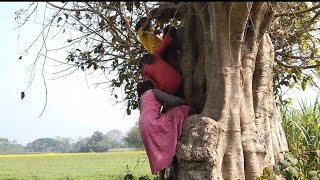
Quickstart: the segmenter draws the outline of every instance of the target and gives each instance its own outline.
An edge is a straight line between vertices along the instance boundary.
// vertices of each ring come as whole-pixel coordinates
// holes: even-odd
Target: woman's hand
[[[151,27],[151,19],[149,16],[146,21],[144,23],[142,27],[141,26],[142,31],[149,31]]]
[[[193,106],[193,103],[191,99],[185,99],[184,102],[184,104],[189,106]]]
[[[153,8],[155,9],[151,9],[149,12],[148,16],[152,19],[154,19],[155,14],[158,9],[159,8]]]

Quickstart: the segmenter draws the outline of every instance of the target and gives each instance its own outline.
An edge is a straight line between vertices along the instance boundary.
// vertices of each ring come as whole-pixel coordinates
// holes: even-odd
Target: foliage
[[[313,180],[320,179],[320,170],[319,166],[320,160],[320,150],[316,150],[316,151],[305,154],[302,155],[298,154],[293,155],[289,153],[285,154],[285,159],[281,161],[276,163],[275,165],[271,165],[264,169],[263,174],[262,176],[256,178],[259,179],[275,179],[280,175],[285,179],[289,179],[304,180],[311,179]],[[308,163],[311,162],[310,164]]]
[[[70,152],[71,152],[73,147],[72,148],[73,140],[71,138],[59,137],[60,136],[54,138],[59,141],[60,148],[59,152],[65,153]]]
[[[133,147],[137,149],[142,149],[144,148],[140,134],[138,122],[138,120],[133,127],[128,131],[127,135],[124,139],[124,141],[126,141],[129,146],[129,147]]]
[[[175,18],[186,2],[173,3],[165,2],[116,2],[117,1],[107,2],[62,2],[46,3],[45,12],[52,12],[53,17],[47,17],[48,21],[43,21],[44,29],[39,33],[47,32],[47,34],[55,28],[58,28],[58,34],[76,34],[75,37],[69,38],[64,41],[69,44],[60,48],[68,52],[65,62],[55,61],[65,65],[66,69],[59,73],[73,72],[78,69],[85,71],[101,71],[109,78],[111,73],[115,77],[99,84],[100,85],[107,83],[111,88],[111,93],[117,100],[119,97],[114,88],[122,88],[126,98],[119,100],[127,102],[127,114],[138,107],[137,97],[135,90],[136,84],[141,78],[140,73],[137,72],[137,59],[141,57],[146,51],[139,42],[134,27],[138,19],[143,16],[147,16],[149,10],[160,7],[169,9],[157,17],[158,20],[165,24],[170,23],[180,27],[183,26],[183,18]],[[320,2],[271,2],[274,13],[273,26],[268,30],[275,48],[274,83],[274,92],[279,102],[286,102],[289,100],[281,99],[282,95],[281,86],[286,86],[290,88],[300,88],[304,90],[307,85],[315,86],[314,78],[316,74],[320,75],[319,68],[320,64],[318,52],[318,47],[320,40],[317,33],[319,29]],[[32,17],[36,16],[36,11],[42,4],[38,2],[33,2],[28,9],[21,9],[17,11],[15,20],[21,27]],[[47,50],[42,47],[39,52],[47,59],[46,54]],[[44,44],[48,41],[47,37],[43,35]],[[40,57],[36,56],[36,61]],[[22,55],[24,56],[28,49]]]
[[[277,163],[276,165],[267,167],[264,171],[264,175],[259,178],[262,179],[274,179],[276,175],[281,175],[287,179],[320,179],[320,103],[317,96],[313,104],[308,104],[304,101],[300,100],[300,109],[288,109],[285,107],[281,107],[282,124],[285,130],[288,142],[289,150],[285,155],[285,159],[282,161]]]
[[[5,154],[16,153],[20,153],[27,152],[27,150],[25,150],[24,146],[16,143],[15,141],[11,141],[7,138],[0,138],[0,154]]]
[[[82,152],[107,152],[109,148],[107,142],[106,144],[107,140],[104,136],[103,133],[99,132],[100,131],[95,131],[92,136],[88,139],[84,147],[85,147],[84,151]]]
[[[75,142],[71,139],[60,137],[56,137],[55,139],[51,138],[39,138],[32,142],[27,144],[26,149],[27,149],[33,152],[60,152],[64,153],[69,152],[106,152],[110,149],[123,148],[124,144],[123,135],[121,131],[115,130],[110,130],[105,135],[99,131],[95,131],[90,137],[80,138]]]
[[[125,146],[123,138],[124,138],[124,134],[120,131],[116,129],[114,129],[109,131],[104,135],[109,138],[110,142],[109,143],[110,148],[112,149],[119,148],[123,148]]]
[[[127,143],[124,138],[124,134],[120,131],[115,129],[111,130],[104,134],[98,131],[96,131],[89,137],[80,138],[76,141],[70,138],[61,137],[49,138],[39,138],[29,143],[25,146],[16,143],[16,141],[11,141],[7,138],[0,138],[0,153],[3,154],[24,153],[31,152],[53,152],[57,153],[82,152],[106,152],[111,149],[128,148],[135,148],[142,149],[143,147],[141,139],[139,134],[139,130],[136,131],[132,129],[138,128],[136,124],[128,133],[127,141],[130,138],[132,143]]]
[[[122,87],[126,96],[124,100],[127,102],[127,113],[130,114],[132,109],[137,108],[137,101],[134,90],[135,84],[141,77],[137,71],[136,61],[145,51],[137,39],[136,35],[132,28],[133,28],[136,18],[143,16],[142,2],[107,2],[69,2],[61,3],[57,2],[53,4],[48,3],[48,6],[55,7],[59,6],[53,14],[53,16],[45,26],[50,32],[50,28],[56,27],[61,28],[59,32],[64,34],[77,32],[78,36],[65,40],[70,44],[62,48],[68,52],[66,61],[60,63],[70,65],[67,69],[60,71],[64,73],[69,72],[73,72],[78,69],[84,71],[95,70],[99,70],[106,75],[115,72],[116,78],[112,79],[106,83],[111,87],[112,93],[117,100],[119,96],[114,92],[114,88]],[[16,13],[17,15],[16,19],[17,23],[23,25],[28,19],[32,17],[33,10],[38,8],[42,4],[35,2],[30,4],[28,10],[22,9]],[[45,10],[49,10],[46,6]],[[31,14],[27,14],[31,11]]]
[[[58,152],[59,146],[59,141],[52,138],[39,138],[32,142],[27,144],[26,148],[30,150],[30,151],[37,152]]]
[[[153,178],[151,179],[152,178],[148,175],[145,175],[138,177],[134,175],[133,174],[130,170],[128,166],[126,168],[126,174],[123,179],[123,180],[159,180],[159,177],[157,176],[153,176]]]
[[[317,86],[315,82],[314,78],[320,78],[320,71],[319,67],[320,63],[320,58],[318,50],[320,41],[319,34],[319,28],[319,2],[282,2],[280,3],[275,3],[274,8],[278,13],[270,30],[270,36],[271,36],[275,51],[275,61],[277,62],[274,67],[274,93],[280,102],[288,103],[288,100],[282,99],[281,86],[285,86],[291,88],[296,88],[304,90],[306,89],[307,85],[313,86]]]

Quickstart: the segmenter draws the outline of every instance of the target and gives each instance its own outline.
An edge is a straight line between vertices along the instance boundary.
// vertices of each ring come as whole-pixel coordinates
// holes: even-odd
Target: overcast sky
[[[29,80],[30,72],[28,68],[33,63],[41,44],[36,44],[34,48],[29,50],[27,55],[23,55],[21,60],[18,59],[22,51],[27,48],[41,31],[41,26],[31,22],[27,23],[22,29],[13,30],[17,25],[14,20],[16,11],[21,8],[25,8],[29,6],[30,2],[0,2],[1,21],[0,38],[1,42],[0,65],[0,137],[8,138],[11,140],[17,140],[18,143],[25,144],[41,137],[56,137],[56,136],[76,138],[90,136],[97,130],[105,133],[110,130],[115,129],[125,132],[129,130],[138,119],[139,112],[136,109],[129,117],[125,113],[125,109],[122,104],[116,105],[110,96],[110,89],[101,87],[94,88],[93,83],[97,83],[102,77],[97,73],[85,76],[85,73],[79,71],[63,79],[49,80],[58,76],[52,73],[62,70],[61,67],[50,61],[45,65],[45,75],[48,92],[48,99],[47,106],[42,116],[39,118],[45,103],[45,90],[41,73],[41,68],[37,69],[35,77],[30,87],[26,89]],[[316,90],[311,89],[306,92],[300,92],[296,91],[290,95],[293,99],[300,98],[310,100],[314,98],[317,93]],[[52,48],[59,47],[65,41],[66,37],[51,39],[47,46]],[[54,52],[49,55],[59,60],[63,60],[65,56],[64,52],[58,53]],[[26,90],[26,96],[22,101],[20,98],[20,92]],[[40,68],[43,61],[38,61]],[[40,11],[37,16],[44,15]]]
[[[48,61],[45,68],[45,74],[48,93],[48,99],[47,106],[42,116],[39,118],[45,103],[45,90],[41,73],[41,68],[42,60],[38,62],[40,64],[30,88],[26,89],[29,80],[30,72],[28,68],[33,63],[40,45],[38,44],[25,55],[19,60],[20,53],[32,43],[41,30],[41,26],[31,22],[27,23],[22,29],[13,30],[17,25],[15,21],[15,11],[21,8],[29,6],[30,2],[0,2],[0,10],[1,14],[0,19],[1,24],[0,34],[1,38],[0,69],[0,137],[8,138],[11,140],[16,140],[20,143],[25,144],[41,137],[53,137],[57,136],[73,138],[91,136],[94,131],[98,130],[104,133],[115,128],[125,133],[130,129],[138,119],[139,111],[133,111],[132,115],[128,116],[125,113],[125,109],[123,104],[115,104],[114,98],[110,97],[110,90],[104,86],[95,88],[94,83],[100,82],[101,77],[99,73],[87,76],[81,71],[76,72],[66,78],[53,80],[57,75],[51,74],[64,68],[51,61]],[[51,57],[61,60],[65,57],[61,53],[51,54]],[[62,43],[55,39],[50,41],[48,46],[53,47],[57,44]],[[26,90],[26,96],[22,101],[20,98],[20,92]],[[41,12],[37,14],[40,16]]]

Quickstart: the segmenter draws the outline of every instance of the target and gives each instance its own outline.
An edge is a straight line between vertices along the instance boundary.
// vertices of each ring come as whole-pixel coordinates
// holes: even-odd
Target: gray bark
[[[269,28],[273,13],[268,2],[197,2],[191,2],[186,5],[186,15],[184,19],[186,23],[180,33],[181,45],[181,56],[180,63],[184,81],[184,89],[187,97],[193,100],[198,110],[198,114],[189,117],[185,122],[182,136],[177,148],[178,168],[178,178],[184,180],[223,179],[251,179],[262,174],[262,170],[267,166],[283,158],[281,152],[287,150],[287,143],[278,116],[272,89],[272,67],[274,56],[274,52],[271,40],[266,30]]]

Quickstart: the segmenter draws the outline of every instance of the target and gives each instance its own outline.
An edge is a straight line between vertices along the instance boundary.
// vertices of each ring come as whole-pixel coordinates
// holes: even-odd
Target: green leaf
[[[175,27],[179,26],[178,25],[178,23],[176,19],[174,18],[175,19],[171,19],[170,24]]]
[[[290,89],[293,89],[294,88],[294,84],[292,83],[289,84]]]
[[[314,60],[310,60],[310,64],[312,65],[316,65],[318,63]]]
[[[93,62],[89,62],[87,68],[88,70],[93,64]]]
[[[129,12],[132,12],[133,3],[131,1],[127,1],[126,3],[127,9]]]
[[[66,19],[68,19],[68,17],[69,15],[65,13],[64,14]]]
[[[79,17],[80,15],[80,11],[76,11],[76,17]]]
[[[94,64],[94,70],[97,70],[98,68],[97,62],[96,64],[94,61],[93,66]]]
[[[305,78],[301,83],[302,90],[304,91],[306,88],[306,83]]]
[[[58,22],[62,20],[62,19],[60,16],[57,21],[57,23],[60,23]]]
[[[277,173],[280,173],[281,171],[281,165],[280,164],[276,164],[274,167],[274,171]]]
[[[314,176],[309,180],[318,180],[320,179],[316,176]]]
[[[21,100],[23,100],[25,96],[25,93],[23,92],[21,92]]]
[[[292,164],[286,160],[282,160],[281,162],[280,160],[281,165],[285,167],[285,168],[290,166]]]
[[[127,108],[127,115],[131,115],[131,110]]]
[[[291,173],[297,178],[299,177],[299,173],[297,169],[293,167],[290,167],[288,168]]]
[[[140,2],[138,1],[134,1],[134,4],[137,9],[140,9]]]
[[[314,69],[316,70],[316,74],[319,79],[320,79],[320,69]]]
[[[301,72],[299,70],[295,69],[293,69],[293,72],[297,75],[295,76],[299,79],[301,79]]]
[[[312,177],[317,175],[317,171],[311,170],[313,171],[309,171],[308,174],[308,175]]]
[[[272,165],[268,165],[270,166],[266,167],[267,174],[273,174],[274,170],[274,167]]]
[[[298,159],[294,158],[290,158],[289,161],[291,162],[292,166],[294,166],[298,163]]]

